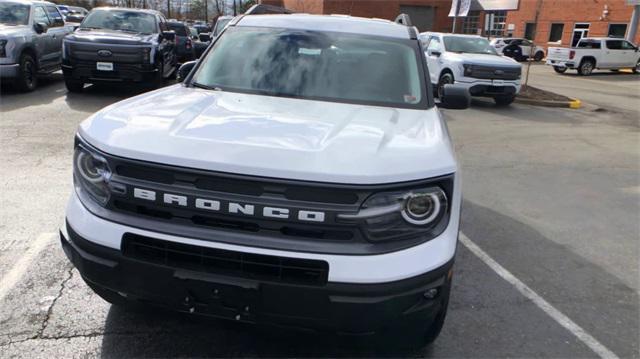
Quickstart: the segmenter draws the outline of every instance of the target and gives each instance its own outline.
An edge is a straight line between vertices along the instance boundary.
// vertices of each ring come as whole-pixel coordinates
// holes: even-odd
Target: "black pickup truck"
[[[63,40],[63,62],[62,67],[67,89],[71,92],[81,92],[85,83],[108,82],[139,82],[160,85],[164,79],[172,76],[176,73],[177,59],[175,48],[175,33],[168,29],[165,18],[160,12],[151,10],[116,8],[96,8],[89,13],[76,31]]]

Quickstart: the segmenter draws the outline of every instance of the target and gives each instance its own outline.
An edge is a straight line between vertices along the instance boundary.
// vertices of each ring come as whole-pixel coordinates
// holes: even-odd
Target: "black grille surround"
[[[453,174],[427,180],[378,185],[353,185],[268,178],[207,171],[122,158],[104,153],[77,138],[77,142],[106,158],[113,173],[110,180],[111,198],[105,207],[98,205],[83,191],[76,191],[84,206],[95,215],[113,222],[159,233],[209,241],[279,250],[326,254],[367,255],[387,253],[411,247],[433,238],[434,234],[427,231],[409,238],[377,243],[368,240],[358,224],[339,221],[336,216],[340,213],[356,213],[367,198],[375,193],[428,187],[436,185],[442,188],[450,200],[453,194]],[[165,193],[183,195],[193,198],[217,199],[223,203],[230,202],[256,204],[256,214],[261,212],[257,209],[267,206],[291,209],[293,213],[299,209],[325,212],[325,221],[321,223],[305,222],[294,219],[267,218],[260,215],[249,216],[228,214],[134,198],[133,188],[155,191],[158,195]],[[448,224],[450,205],[443,220],[431,230],[435,233],[441,233]]]
[[[520,79],[521,75],[521,67],[505,66],[496,66],[492,65],[490,66],[478,65],[472,64],[474,65],[467,65],[471,70],[464,76],[481,79],[502,80],[516,80]]]
[[[323,285],[327,283],[329,267],[327,262],[319,260],[301,259],[233,251],[205,247],[166,241],[130,233],[125,233],[123,237],[122,250],[124,256],[144,262],[175,268],[252,279],[308,285]]]

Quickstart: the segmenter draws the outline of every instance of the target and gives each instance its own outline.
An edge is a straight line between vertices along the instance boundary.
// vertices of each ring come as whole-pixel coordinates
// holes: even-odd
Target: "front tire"
[[[504,107],[509,105],[514,102],[516,96],[514,95],[507,95],[503,96],[499,96],[493,98],[497,106]]]
[[[34,90],[37,86],[38,81],[37,76],[37,68],[36,63],[33,57],[29,54],[26,53],[21,55],[19,62],[19,72],[18,76],[15,81],[15,84],[18,90],[25,92],[30,92]]]
[[[540,51],[539,51],[537,52],[536,52],[533,59],[535,60],[533,61],[540,62],[544,57],[544,52]]]
[[[639,59],[635,66],[632,70],[633,73],[636,74],[640,73],[640,61]]]
[[[442,100],[444,96],[444,86],[447,84],[452,84],[454,83],[454,79],[452,74],[448,72],[441,74],[437,87],[437,95],[440,100]]]
[[[554,71],[557,73],[563,74],[564,73],[567,71],[567,67],[557,66],[553,66]]]
[[[594,69],[595,65],[593,61],[591,60],[583,60],[578,68],[578,73],[583,76],[587,76],[591,75]]]
[[[65,78],[65,85],[69,93],[78,93],[83,91],[84,87],[84,82],[71,79],[69,79]]]

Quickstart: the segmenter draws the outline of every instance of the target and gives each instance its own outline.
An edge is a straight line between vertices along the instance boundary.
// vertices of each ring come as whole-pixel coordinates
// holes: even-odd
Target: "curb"
[[[579,109],[582,105],[581,101],[577,99],[573,99],[569,101],[560,101],[540,100],[521,98],[516,97],[515,102],[525,104],[538,106],[551,107],[564,108]]]

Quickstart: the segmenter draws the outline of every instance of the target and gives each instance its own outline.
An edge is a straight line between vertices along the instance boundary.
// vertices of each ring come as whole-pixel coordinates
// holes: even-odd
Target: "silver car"
[[[72,32],[72,28],[65,25],[64,19],[54,3],[43,1],[19,0],[0,0],[0,81],[12,81],[14,86],[23,91],[31,91],[36,88],[39,75],[49,73],[60,69],[62,54],[62,38]]]

